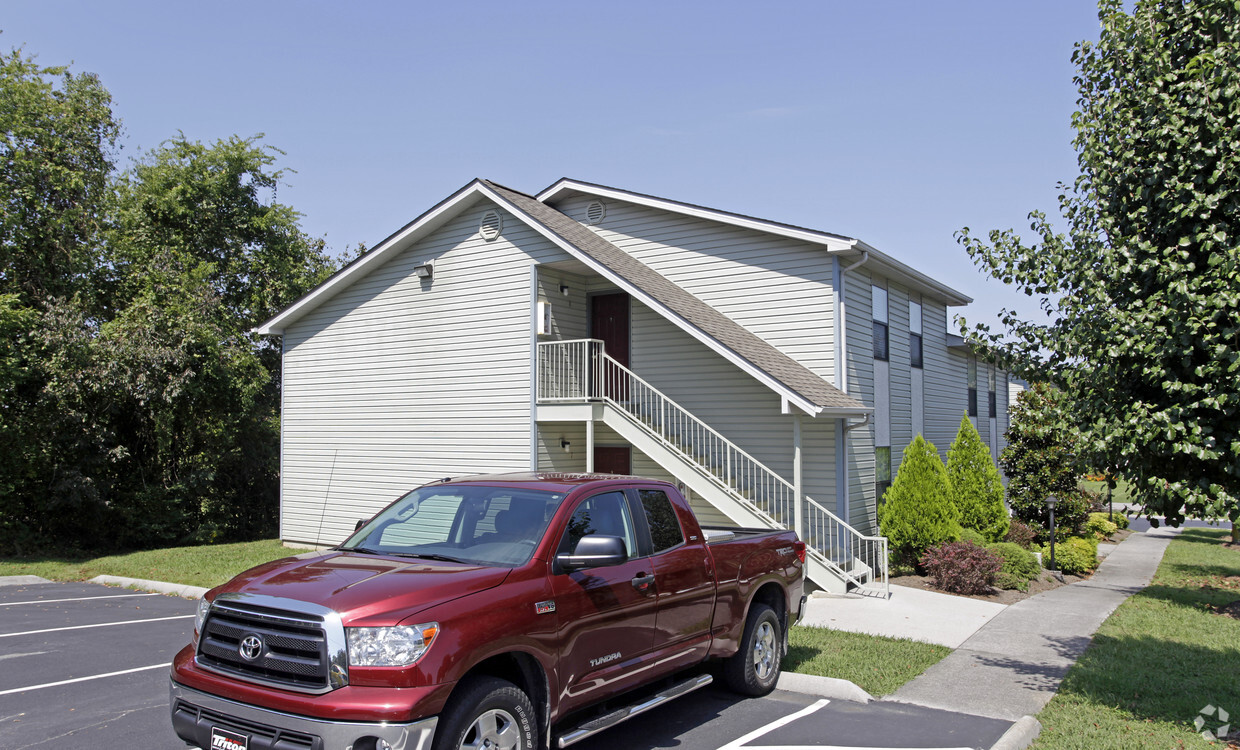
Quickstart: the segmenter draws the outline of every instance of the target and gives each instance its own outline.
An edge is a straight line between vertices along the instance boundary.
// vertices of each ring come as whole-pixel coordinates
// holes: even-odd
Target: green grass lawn
[[[1089,648],[1067,675],[1057,694],[1037,717],[1044,728],[1033,747],[1038,750],[1127,748],[1220,748],[1203,739],[1193,727],[1199,711],[1207,706],[1221,707],[1234,717],[1232,727],[1240,725],[1240,620],[1214,612],[1215,608],[1240,600],[1240,550],[1223,548],[1220,543],[1229,535],[1224,530],[1186,528],[1171,544],[1150,586],[1126,601],[1100,628]],[[1212,721],[1204,729],[1216,729],[1220,722]]]
[[[68,581],[88,580],[98,575],[110,575],[206,587],[212,587],[226,581],[236,574],[261,563],[295,554],[301,551],[286,548],[277,540],[264,540],[256,542],[171,548],[86,559],[76,559],[48,556],[16,559],[0,558],[0,576],[21,575],[37,575],[51,580]]]
[[[1128,484],[1123,478],[1117,478],[1117,485],[1113,492],[1112,502],[1116,504],[1125,503],[1129,502],[1129,497]],[[1084,489],[1099,493],[1102,497],[1105,504],[1107,495],[1107,487],[1106,482],[1100,481],[1096,481],[1082,480],[1080,484]]]
[[[950,648],[904,639],[898,639],[847,632],[818,627],[794,626],[790,633],[788,654],[783,663],[785,671],[850,680],[872,695],[881,696],[891,693],[952,652]]]

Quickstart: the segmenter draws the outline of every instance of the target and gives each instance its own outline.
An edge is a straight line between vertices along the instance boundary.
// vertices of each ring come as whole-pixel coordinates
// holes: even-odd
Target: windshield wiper
[[[388,553],[396,556],[447,562],[460,563],[466,563],[463,560],[445,555],[430,553]]]
[[[338,549],[341,551],[353,552],[365,554],[380,555],[387,555],[393,553],[384,552],[380,550],[359,546],[352,547],[339,547]]]

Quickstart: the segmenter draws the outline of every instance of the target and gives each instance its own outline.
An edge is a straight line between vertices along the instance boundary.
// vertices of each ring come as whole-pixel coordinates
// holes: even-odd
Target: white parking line
[[[720,750],[739,750],[748,742],[815,712],[827,705],[830,701],[826,699],[821,699],[803,709],[750,732],[720,748]]]
[[[103,599],[115,599],[141,597],[158,596],[161,594],[153,593],[135,593],[133,594],[127,594],[106,596],[86,597],[55,599],[32,600],[16,602],[0,603],[0,607],[14,606],[30,604],[41,604],[80,601],[87,601]]]
[[[170,664],[164,663],[103,674],[71,679],[27,687],[11,689],[0,691],[0,696],[48,688],[75,683],[100,679],[156,669],[167,669]]]
[[[182,619],[191,619],[195,615],[183,615],[177,616],[118,622],[103,623],[90,625],[70,626],[65,627],[14,633],[0,634],[0,638],[15,637],[20,636],[85,629],[166,621]]]

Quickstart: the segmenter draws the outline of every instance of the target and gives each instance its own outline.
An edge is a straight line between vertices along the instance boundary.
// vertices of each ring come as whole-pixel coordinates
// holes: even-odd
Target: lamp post
[[[1055,542],[1056,538],[1055,527],[1055,507],[1059,499],[1052,495],[1048,495],[1045,500],[1049,513],[1050,537],[1050,570],[1056,570],[1055,559]]]

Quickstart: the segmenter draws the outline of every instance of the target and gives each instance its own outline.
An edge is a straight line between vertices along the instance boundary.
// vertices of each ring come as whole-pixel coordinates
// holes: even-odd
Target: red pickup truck
[[[413,490],[365,523],[342,546],[264,564],[208,592],[199,603],[193,641],[175,657],[170,675],[173,728],[184,741],[214,750],[390,750],[564,747],[710,682],[714,671],[741,694],[762,695],[775,686],[790,624],[802,615],[804,547],[793,532],[702,528],[675,486],[655,480],[597,475],[519,474],[445,480]]]

